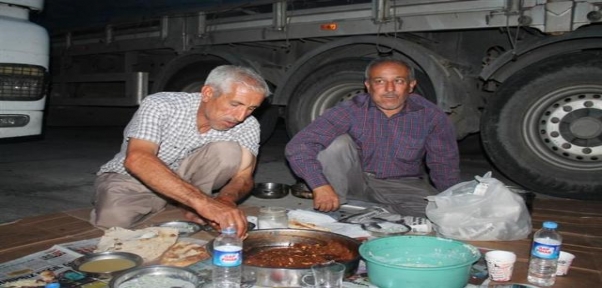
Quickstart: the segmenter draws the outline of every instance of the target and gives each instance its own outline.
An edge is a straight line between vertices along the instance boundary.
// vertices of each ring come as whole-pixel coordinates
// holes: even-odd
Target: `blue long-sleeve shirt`
[[[356,144],[364,172],[372,173],[379,179],[422,176],[422,161],[425,160],[432,181],[438,190],[442,191],[460,181],[459,154],[453,125],[444,112],[433,103],[416,94],[410,94],[402,111],[389,118],[374,105],[368,94],[361,94],[328,110],[293,137],[286,147],[285,153],[291,167],[296,174],[304,179],[309,186],[313,188],[328,184],[317,158],[318,153],[327,147],[337,137],[345,133],[349,134]]]

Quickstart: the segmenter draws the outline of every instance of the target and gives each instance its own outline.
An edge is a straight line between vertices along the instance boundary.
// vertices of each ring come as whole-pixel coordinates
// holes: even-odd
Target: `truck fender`
[[[522,69],[547,58],[551,59],[558,55],[574,53],[590,49],[602,49],[602,31],[598,25],[577,30],[560,36],[543,38],[532,42],[519,44],[515,51],[507,51],[483,69],[479,75],[480,78],[486,81],[492,80],[501,83]]]
[[[163,91],[171,78],[184,69],[197,65],[210,65],[213,67],[204,67],[209,70],[216,66],[230,64],[250,67],[258,71],[260,71],[254,63],[246,60],[240,55],[235,55],[226,51],[219,51],[211,49],[201,51],[195,51],[180,55],[170,61],[156,78],[151,90],[152,93]]]

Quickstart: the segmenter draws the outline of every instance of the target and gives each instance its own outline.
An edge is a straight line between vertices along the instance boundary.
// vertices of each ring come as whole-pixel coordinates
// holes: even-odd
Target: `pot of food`
[[[266,229],[250,231],[247,238],[243,241],[243,263],[246,274],[254,274],[256,279],[255,285],[262,287],[302,287],[301,277],[311,274],[311,266],[315,264],[334,261],[344,264],[346,277],[354,274],[357,269],[360,258],[358,249],[361,243],[357,240],[346,236],[330,232],[300,229]],[[212,252],[213,240],[207,244],[208,251]]]

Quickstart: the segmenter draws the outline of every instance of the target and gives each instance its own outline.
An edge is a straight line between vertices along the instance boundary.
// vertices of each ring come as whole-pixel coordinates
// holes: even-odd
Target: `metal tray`
[[[338,242],[349,248],[355,256],[351,261],[340,262],[346,266],[346,275],[349,276],[355,273],[359,265],[360,256],[358,250],[361,242],[353,238],[331,232],[303,229],[264,229],[249,232],[247,237],[243,242],[243,258],[257,249],[268,249],[272,247],[284,247],[292,245],[296,243],[304,243],[313,244],[317,243]],[[301,278],[305,275],[311,273],[310,267],[304,268],[274,268],[243,265],[243,272],[254,275],[255,279],[255,285],[262,287],[302,287]],[[213,252],[213,239],[207,245],[207,250],[211,255]]]

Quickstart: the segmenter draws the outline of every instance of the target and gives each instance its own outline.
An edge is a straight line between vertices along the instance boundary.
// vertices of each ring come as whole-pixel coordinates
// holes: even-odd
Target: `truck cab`
[[[0,25],[2,29],[0,33],[0,138],[9,138],[40,135],[42,133],[43,117],[46,99],[46,89],[48,81],[49,51],[49,36],[44,28],[29,21],[29,14],[33,11],[41,11],[43,6],[43,0],[1,0],[0,5]]]

